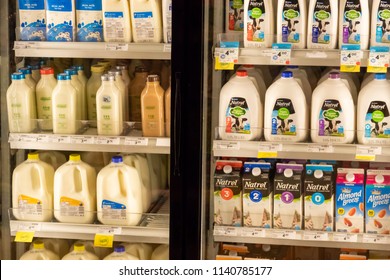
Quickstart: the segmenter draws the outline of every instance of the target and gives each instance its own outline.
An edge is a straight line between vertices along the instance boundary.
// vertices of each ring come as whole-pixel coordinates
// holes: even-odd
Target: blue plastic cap
[[[115,163],[122,163],[123,161],[123,160],[122,156],[113,156],[112,158],[112,162]]]
[[[376,80],[386,80],[386,74],[384,73],[376,73],[374,77]]]
[[[122,253],[125,252],[125,247],[123,245],[119,245],[115,247],[114,248],[114,252]]]
[[[296,66],[289,65],[288,67],[287,65],[287,69],[297,69],[300,67]]]
[[[57,75],[57,80],[70,80],[70,76],[69,75],[65,73],[62,73]]]
[[[40,68],[40,66],[38,65],[28,65],[28,69],[29,68],[33,70],[39,70]]]
[[[22,73],[14,73],[11,75],[11,79],[14,80],[21,80],[25,79],[25,75]]]
[[[27,67],[22,67],[24,68],[20,68],[19,71],[20,72],[26,75],[29,74],[33,73],[32,72],[31,69]]]
[[[63,72],[66,74],[72,76],[73,75],[77,75],[77,70],[75,69],[67,69]]]
[[[83,65],[78,65],[71,67],[79,71],[80,70],[84,70],[84,69]]]
[[[282,74],[282,78],[292,78],[293,77],[293,73],[290,71],[284,71]]]

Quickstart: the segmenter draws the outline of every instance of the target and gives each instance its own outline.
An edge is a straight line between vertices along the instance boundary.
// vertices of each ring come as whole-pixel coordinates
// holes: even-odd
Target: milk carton
[[[337,168],[336,191],[336,200],[335,204],[336,220],[336,231],[340,232],[361,233],[364,231],[364,169]]]
[[[75,37],[75,9],[74,0],[46,0],[46,7],[47,29],[47,41],[53,41],[70,42],[74,41]]]
[[[242,179],[243,195],[243,208],[244,218],[243,222],[244,226],[251,226],[267,228],[272,228],[272,185],[270,179],[271,163],[244,162],[244,166]]]
[[[244,0],[225,0],[226,4],[226,10],[228,14],[226,16],[226,26],[225,30],[228,32],[243,31],[244,29]]]
[[[276,166],[276,172],[274,182],[274,206],[273,211],[274,215],[274,228],[280,228],[300,230],[303,225],[303,203],[302,194],[303,196],[302,179],[303,165],[297,164],[278,164]]]
[[[44,0],[19,0],[19,10],[20,32],[20,40],[25,41],[46,41],[46,17],[45,13]]]
[[[162,6],[163,26],[163,35],[164,43],[171,43],[172,41],[172,0],[163,0],[162,2]]]
[[[232,161],[218,160],[216,163],[216,168],[214,176],[214,221],[217,225],[242,226],[242,181],[240,176],[240,172],[242,167],[242,161]]]
[[[333,165],[306,165],[306,175],[304,185],[304,201],[305,223],[305,230],[333,231],[334,225],[334,190],[333,169]]]
[[[102,0],[76,0],[76,8],[77,30],[77,41],[84,42],[100,42],[104,41],[103,34],[103,27],[102,4]]]
[[[366,188],[365,213],[366,224],[365,233],[390,234],[390,170],[367,170]]]

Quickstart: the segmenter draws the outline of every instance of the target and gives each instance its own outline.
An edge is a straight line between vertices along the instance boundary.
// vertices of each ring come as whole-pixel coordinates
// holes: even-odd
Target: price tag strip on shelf
[[[363,237],[363,243],[369,243],[386,244],[390,244],[390,236],[382,235],[368,234],[364,234]]]
[[[346,242],[357,242],[358,240],[358,236],[357,234],[345,233],[333,233],[333,241]]]
[[[334,151],[334,147],[331,145],[325,145],[313,144],[309,144],[307,148],[307,151],[310,153],[333,153]]]
[[[340,71],[343,72],[360,72],[361,62],[362,56],[362,52],[360,49],[360,45],[342,45],[341,49],[340,60]]]
[[[109,227],[103,226],[105,227],[100,227],[98,228],[98,232],[96,233],[101,234],[105,234],[120,235],[122,232],[122,227]]]
[[[297,232],[294,230],[276,230],[272,232],[272,236],[273,238],[286,239],[297,239]]]
[[[234,151],[240,150],[240,143],[235,141],[219,141],[214,144],[214,149],[219,150],[236,150]]]
[[[290,44],[278,44],[274,43],[272,46],[272,53],[270,59],[270,64],[277,65],[289,65],[291,62],[291,53],[292,45]]]
[[[72,136],[70,140],[71,143],[74,144],[94,144],[95,141],[93,136]]]
[[[376,157],[376,155],[381,155],[382,153],[382,147],[374,146],[368,146],[358,145],[356,148],[356,152],[355,159],[360,160],[371,161],[375,161]]]
[[[266,230],[261,228],[257,228],[243,227],[241,231],[241,236],[246,237],[266,237]]]
[[[390,48],[385,46],[380,46],[378,47],[372,47],[370,48],[370,52],[368,62],[367,72],[374,73],[387,73],[387,69],[389,65],[390,55],[389,50],[390,52]]]
[[[70,136],[60,136],[52,135],[50,136],[49,137],[49,141],[52,143],[59,143],[61,144],[70,143]]]
[[[274,158],[278,157],[278,152],[283,150],[283,145],[281,144],[274,144],[272,143],[266,144],[261,143],[258,148],[258,153],[257,158]]]
[[[314,240],[327,241],[329,240],[329,236],[327,232],[317,232],[305,231],[303,235],[303,239],[306,240]]]
[[[42,227],[41,223],[33,222],[31,223],[22,223],[17,225],[17,230],[14,241],[17,242],[31,243],[33,239],[34,235],[36,231],[40,231]]]
[[[129,47],[127,43],[106,43],[105,48],[108,51],[128,51],[128,47]]]
[[[156,142],[156,146],[161,147],[170,147],[170,138],[157,138]]]
[[[24,134],[20,134],[19,137],[19,141],[29,143],[33,143],[37,142],[37,136],[35,135]]]
[[[127,145],[145,146],[149,145],[148,144],[148,138],[141,138],[143,137],[136,138],[126,137],[125,140],[124,144]]]
[[[233,227],[227,227],[219,226],[215,226],[214,229],[214,235],[231,236],[237,236],[238,233],[237,228]]]
[[[95,144],[99,144],[112,145],[119,145],[120,143],[120,137],[104,137],[100,136],[95,138]]]
[[[35,48],[37,44],[36,42],[19,41],[15,41],[14,47],[15,51],[17,49],[26,49]]]
[[[220,42],[220,47],[215,49],[214,55],[215,59],[215,70],[234,70],[234,65],[238,62],[239,50],[239,42]]]

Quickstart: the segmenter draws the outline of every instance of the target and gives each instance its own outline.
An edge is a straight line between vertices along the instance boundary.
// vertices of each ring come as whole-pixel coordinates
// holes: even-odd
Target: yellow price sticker
[[[15,240],[13,241],[18,242],[31,243],[33,239],[34,235],[35,232],[33,231],[25,232],[19,231],[16,233]]]
[[[231,62],[220,62],[220,61],[219,57],[216,57],[215,60],[215,70],[234,70],[234,66],[235,64]]]
[[[278,152],[276,151],[259,151],[257,157],[258,158],[277,158],[278,154]]]
[[[376,157],[375,155],[361,155],[357,154],[355,157],[356,160],[371,161],[375,161]]]
[[[96,234],[94,240],[94,245],[95,247],[99,247],[112,248],[113,247],[113,243],[114,237],[113,235],[101,234]]]

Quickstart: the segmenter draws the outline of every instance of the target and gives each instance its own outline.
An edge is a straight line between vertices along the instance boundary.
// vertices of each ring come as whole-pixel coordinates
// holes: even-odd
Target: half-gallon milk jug
[[[328,79],[322,83],[314,90],[312,99],[311,120],[311,140],[316,143],[351,143],[354,141],[355,133],[355,107],[351,93],[345,82],[340,79],[340,74],[336,72],[331,72]]]
[[[122,71],[120,70],[110,70],[109,72],[108,70],[108,75],[116,77],[115,78],[115,84],[119,90],[121,95],[122,115],[123,122],[124,121],[128,121],[128,106],[125,105],[128,104],[128,88],[125,83],[122,77]]]
[[[41,119],[40,128],[43,130],[52,130],[53,126],[52,125],[52,95],[53,91],[57,84],[57,81],[54,76],[54,69],[50,67],[45,67],[40,70],[41,74],[41,78],[38,83],[36,87],[36,93],[37,107],[38,119]]]
[[[39,159],[49,164],[50,165],[56,170],[62,165],[66,163],[66,159],[65,155],[60,152],[54,151],[37,151],[37,153],[39,153]]]
[[[238,70],[235,77],[227,82],[221,89],[219,105],[219,134],[222,140],[254,140],[260,138],[262,134],[263,118],[262,120],[263,107],[260,96],[252,80],[249,78],[246,70]]]
[[[148,75],[146,86],[141,94],[141,104],[142,126],[143,137],[164,137],[165,135],[164,105],[164,89],[160,85],[160,80],[158,75]]]
[[[59,222],[76,223],[80,224],[89,223],[93,223],[95,217],[96,205],[96,172],[94,168],[81,160],[80,155],[76,154],[71,154],[68,162],[63,165],[56,170],[54,180],[54,216]]]
[[[46,41],[46,18],[44,0],[34,0],[36,1],[28,0],[19,0],[19,12],[20,34],[20,41]]]
[[[151,258],[151,260],[169,260],[169,245],[165,244],[160,244],[153,252]]]
[[[277,21],[277,43],[291,43],[293,48],[304,49],[306,46],[306,34],[307,28],[306,24],[307,16],[307,0],[278,0]]]
[[[370,20],[370,15],[368,3],[368,0],[340,0],[339,23],[339,47],[344,44],[359,44],[362,50],[367,50],[369,42]]]
[[[119,89],[115,84],[115,77],[113,76],[103,75],[101,78],[102,82],[101,86],[97,92],[96,97],[97,117],[97,121],[98,135],[120,135],[123,130],[123,114],[122,95]]]
[[[167,90],[166,89],[164,98],[165,102],[164,107],[165,111],[165,126],[166,136],[169,137],[170,137],[171,127],[171,86],[169,86]]]
[[[163,27],[163,33],[164,43],[172,43],[172,0],[162,0],[162,7]]]
[[[85,94],[83,86],[78,77],[78,74],[76,69],[65,69],[64,73],[70,76],[71,78],[71,85],[76,89],[77,97],[77,115],[78,125],[81,125],[80,121],[84,119],[83,117],[86,115],[86,110],[84,102],[83,103]]]
[[[162,16],[161,5],[161,0],[130,0],[131,21],[133,37],[135,43],[160,43],[162,40],[163,28],[161,14]]]
[[[339,12],[338,11],[339,7],[338,0],[310,0],[309,8],[308,13],[308,26],[307,49],[333,49],[337,48],[337,44],[338,36],[337,38]]]
[[[136,257],[140,260],[150,260],[153,252],[153,248],[150,244],[140,243],[122,243],[121,246],[122,244],[125,248],[125,250],[127,253]]]
[[[46,0],[46,7],[47,29],[47,41],[51,41],[70,42],[75,41],[76,28],[75,5],[75,1],[73,0],[63,1],[65,0]]]
[[[7,91],[7,107],[8,113],[9,131],[12,132],[26,133],[31,132],[36,128],[36,106],[35,93],[26,83],[24,74],[20,73],[15,73],[11,75],[12,82]]]
[[[73,251],[72,251],[63,257],[62,260],[99,260],[99,258],[94,254],[90,252],[86,251],[84,244],[80,243],[75,243],[73,247]]]
[[[127,0],[102,0],[103,24],[103,28],[104,38],[105,42],[124,42],[128,43],[132,41],[130,20],[129,1]]]
[[[21,256],[20,260],[60,260],[59,256],[57,255],[53,252],[47,249],[45,249],[44,243],[41,241],[37,241],[33,243],[33,249],[28,251]]]
[[[77,41],[82,42],[100,42],[104,41],[103,34],[103,25],[102,4],[102,0],[76,0],[76,9],[77,31]]]
[[[371,12],[372,16],[371,17],[371,46],[380,46],[382,45],[389,46],[390,42],[390,12],[389,14],[390,6],[390,0],[373,0],[373,6]]]
[[[53,192],[54,172],[54,168],[48,164],[40,160],[38,153],[29,153],[27,160],[16,167],[13,172],[12,179],[12,195],[13,213],[16,219],[21,220],[46,222],[51,220],[53,215]]]
[[[273,42],[274,36],[274,22],[273,5],[272,1],[262,0],[244,0],[244,46],[249,48],[260,47],[271,47]]]
[[[91,121],[95,121],[96,123],[96,94],[102,83],[101,78],[104,72],[104,66],[100,65],[92,65],[91,68],[91,76],[88,81],[87,84],[87,102],[88,120]],[[96,126],[96,124],[92,124],[90,125]]]
[[[305,94],[298,82],[293,77],[293,73],[290,71],[286,71],[282,73],[281,79],[278,80],[269,87],[266,93],[265,102],[264,125],[264,133],[266,141],[300,142],[306,140],[308,133],[309,111]]]
[[[70,252],[73,251],[76,244],[80,244],[84,245],[86,251],[95,255],[100,259],[103,259],[108,255],[112,253],[112,248],[99,247],[95,247],[94,245],[94,241],[88,240],[78,240],[71,246],[70,251]]]
[[[27,67],[23,67],[18,70],[18,72],[23,73],[25,76],[26,83],[35,93],[36,87],[36,82],[32,77],[32,69],[31,69]]]
[[[390,145],[390,115],[389,111],[390,101],[390,84],[386,79],[386,74],[375,74],[375,79],[365,86],[359,93],[357,111],[357,130],[358,142],[362,144],[371,144]]]
[[[77,77],[82,86],[83,91],[82,100],[82,120],[87,120],[88,115],[87,102],[87,84],[88,80],[84,72],[84,66],[82,65],[78,65],[73,67],[77,72]]]
[[[35,82],[38,83],[41,77],[40,72],[40,70],[41,66],[39,65],[28,65],[28,68],[30,68],[32,73],[31,74],[32,80],[33,78]]]
[[[65,74],[58,74],[57,77],[57,86],[54,88],[52,98],[53,122],[53,134],[75,134],[78,129],[78,116],[79,116],[77,103],[78,101],[78,96],[75,88],[71,84],[71,79],[69,75]]]
[[[114,156],[111,163],[102,169],[97,176],[97,200],[98,218],[101,223],[111,225],[128,225],[133,226],[138,224],[142,216],[142,193],[140,176],[135,168],[125,165],[121,156]]]
[[[130,106],[130,121],[137,122],[141,122],[141,94],[144,89],[146,86],[147,79],[148,75],[148,73],[147,69],[141,66],[139,66],[135,68],[135,77],[130,86],[129,98],[131,99],[129,100]]]
[[[244,29],[244,1],[242,0],[225,0],[226,4],[226,9],[225,9],[227,14],[225,16],[225,28],[226,32],[242,32]]]
[[[51,251],[57,255],[61,258],[66,255],[69,251],[69,245],[68,240],[63,239],[51,238],[41,238],[34,240],[31,244],[29,249],[32,250],[34,246],[34,243],[39,241],[44,243],[44,246],[46,249]]]
[[[159,198],[162,186],[161,173],[161,160],[160,155],[154,154],[146,154],[146,156],[149,168],[150,180],[150,184],[152,195],[152,200],[153,202],[157,200]]]
[[[119,245],[114,247],[114,252],[104,258],[104,260],[139,260],[138,258],[134,256],[129,254],[125,251],[125,247],[123,245]]]

